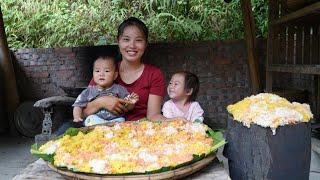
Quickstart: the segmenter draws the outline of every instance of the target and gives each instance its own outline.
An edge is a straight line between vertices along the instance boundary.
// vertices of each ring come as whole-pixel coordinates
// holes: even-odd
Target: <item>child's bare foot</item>
[[[75,118],[74,117],[73,122],[82,122],[84,120],[81,118]]]

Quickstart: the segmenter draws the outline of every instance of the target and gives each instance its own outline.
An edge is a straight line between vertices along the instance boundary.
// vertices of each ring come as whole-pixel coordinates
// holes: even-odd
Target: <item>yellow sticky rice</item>
[[[314,116],[311,112],[309,104],[302,104],[295,102],[291,103],[286,99],[274,94],[268,93],[262,93],[248,97],[234,104],[227,107],[228,112],[233,115],[233,119],[243,123],[245,126],[250,127],[250,124],[254,123],[263,127],[270,127],[275,135],[276,127],[283,126],[289,124],[294,124],[302,122],[308,122]]]
[[[193,154],[197,155],[208,154],[212,151],[213,143],[212,138],[208,137],[206,133],[208,127],[201,123],[190,123],[179,120],[158,123],[148,121],[119,123],[113,126],[97,126],[92,130],[87,133],[80,132],[75,136],[64,135],[61,139],[50,141],[39,148],[41,152],[49,154],[54,154],[54,165],[58,167],[66,167],[78,171],[87,173],[112,174],[138,172],[142,173],[148,171],[156,170],[162,167],[176,166],[193,159]]]

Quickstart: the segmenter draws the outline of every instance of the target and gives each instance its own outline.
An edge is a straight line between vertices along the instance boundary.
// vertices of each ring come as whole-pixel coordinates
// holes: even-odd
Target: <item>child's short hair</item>
[[[99,57],[95,59],[93,63],[93,69],[94,67],[94,66],[96,62],[96,61],[101,60],[108,60],[113,62],[113,67],[114,65],[115,70],[117,70],[116,57],[112,55],[99,55],[101,56],[97,56]]]
[[[180,74],[184,75],[185,79],[185,81],[184,88],[186,92],[190,92],[188,91],[192,90],[192,92],[187,101],[190,102],[195,101],[197,97],[199,90],[200,83],[198,78],[195,74],[188,71],[179,71],[174,74]]]

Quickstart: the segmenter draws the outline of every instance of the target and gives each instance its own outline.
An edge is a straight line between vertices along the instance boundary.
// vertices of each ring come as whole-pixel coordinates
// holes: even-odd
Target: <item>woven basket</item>
[[[190,165],[184,166],[173,170],[160,173],[151,174],[133,175],[100,175],[96,174],[78,173],[72,172],[64,169],[60,169],[56,167],[49,163],[48,162],[48,166],[56,172],[62,175],[68,179],[72,179],[93,180],[120,179],[141,180],[151,180],[174,179],[178,179],[184,177],[193,173],[201,169],[210,163],[214,160],[216,156],[215,155],[211,155],[207,157]]]

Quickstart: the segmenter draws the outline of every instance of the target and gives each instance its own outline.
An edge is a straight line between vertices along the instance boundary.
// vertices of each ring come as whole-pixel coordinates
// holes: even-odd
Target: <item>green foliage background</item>
[[[111,44],[116,42],[117,26],[127,17],[134,16],[143,20],[147,25],[150,30],[150,42],[187,41],[195,41],[233,39],[239,39],[243,38],[243,30],[242,15],[239,0],[234,0],[228,4],[221,0],[80,0],[76,1],[72,0],[2,0],[1,7],[9,46],[13,49],[24,48],[59,47],[70,47]],[[252,0],[252,4],[257,28],[257,37],[265,37],[267,32],[267,0]]]

